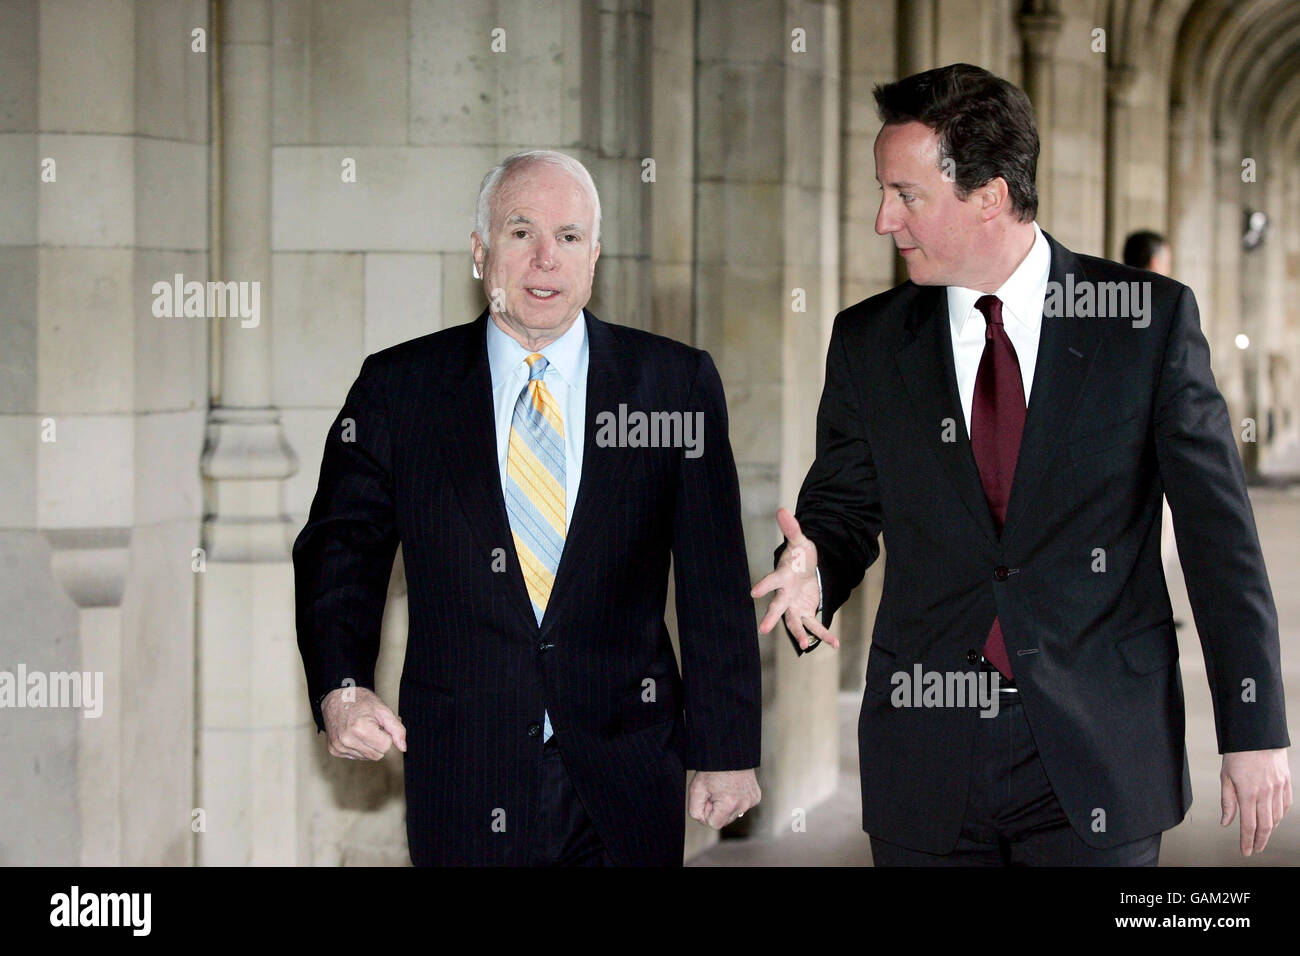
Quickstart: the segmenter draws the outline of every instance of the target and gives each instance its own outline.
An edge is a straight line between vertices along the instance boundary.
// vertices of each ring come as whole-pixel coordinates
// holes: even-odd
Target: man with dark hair
[[[1031,104],[1024,91],[986,70],[967,64],[927,71],[874,89],[879,118],[888,127],[916,122],[932,130],[938,139],[940,171],[960,200],[966,200],[971,192],[999,176],[1006,184],[1010,209],[1018,223],[1031,223],[1037,211],[1036,164],[1040,148]]]
[[[1161,234],[1148,230],[1140,230],[1130,234],[1125,241],[1123,252],[1123,259],[1125,266],[1152,271],[1165,276],[1171,275],[1172,262],[1168,243]]]
[[[1161,833],[1183,819],[1191,800],[1177,644],[1160,558],[1160,494],[1169,498],[1214,702],[1222,775],[1223,824],[1240,814],[1242,853],[1261,851],[1291,802],[1277,618],[1226,406],[1215,384],[1193,294],[1179,282],[1067,250],[1035,224],[1038,139],[1030,104],[1022,91],[985,70],[959,63],[876,88],[882,127],[874,147],[882,198],[875,230],[894,239],[911,280],[842,311],[833,326],[817,423],[816,457],[799,494],[796,513],[777,511],[785,541],[775,567],[750,593],[773,594],[761,632],[783,620],[798,654],[837,640],[827,628],[886,540],[888,555],[858,724],[864,822],[876,865],[1156,864]]]

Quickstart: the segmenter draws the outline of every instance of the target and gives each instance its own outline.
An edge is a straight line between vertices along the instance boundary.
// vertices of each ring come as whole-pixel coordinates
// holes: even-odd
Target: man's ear
[[[477,232],[471,232],[471,241],[472,270],[474,279],[482,279],[483,263],[486,253],[486,249]]]
[[[1008,208],[1009,196],[1009,186],[1003,177],[999,176],[992,179],[979,189],[981,205],[980,216],[983,221],[989,221],[995,218]]]
[[[593,253],[591,269],[591,275],[594,276],[595,263],[599,257],[601,249],[599,241],[596,241],[593,246]]]

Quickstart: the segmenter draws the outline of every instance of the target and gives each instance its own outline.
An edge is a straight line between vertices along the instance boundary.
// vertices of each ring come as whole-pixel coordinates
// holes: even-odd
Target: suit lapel
[[[944,287],[919,287],[919,296],[907,317],[908,340],[896,355],[897,363],[918,416],[927,432],[949,417],[957,421],[963,439],[956,442],[938,442],[935,447],[943,468],[980,530],[991,542],[999,543],[965,427],[965,418],[957,391],[946,294]],[[1013,534],[1056,452],[1101,339],[1095,320],[1067,315],[1043,318],[1031,395],[1001,541],[1005,543]],[[1048,280],[1066,288],[1066,276],[1073,273],[1075,285],[1088,279],[1078,258],[1045,233],[1052,254]]]
[[[469,517],[474,535],[486,554],[503,545],[512,557],[508,571],[509,602],[530,629],[537,626],[515,549],[502,489],[496,445],[496,427],[486,346],[486,323],[489,317],[486,311],[466,327],[464,346],[448,356],[443,420],[452,443],[445,457],[448,473]],[[551,595],[540,631],[548,631],[562,605],[574,591],[584,561],[598,549],[599,534],[632,456],[624,449],[599,447],[595,439],[597,414],[615,410],[620,402],[634,403],[639,379],[639,366],[634,356],[619,348],[608,326],[586,310],[589,349],[582,470],[577,498]]]
[[[1023,435],[1002,536],[1004,542],[1010,538],[1033,499],[1034,492],[1055,455],[1101,340],[1097,320],[1066,315],[1048,317],[1043,318],[1038,352]],[[1067,288],[1066,276],[1072,273],[1074,286],[1088,279],[1078,258],[1045,233],[1051,252],[1049,283],[1058,283],[1060,288]]]
[[[634,356],[620,347],[608,325],[586,310],[589,355],[584,430],[583,458],[579,490],[552,592],[541,626],[543,634],[550,629],[559,611],[575,590],[583,563],[599,553],[600,532],[612,503],[620,498],[619,489],[632,456],[627,449],[598,446],[596,440],[596,419],[601,411],[615,412],[620,402],[635,406],[639,374],[639,363]]]
[[[488,313],[484,311],[474,322],[464,327],[466,335],[462,348],[447,353],[443,423],[451,441],[444,455],[447,472],[463,505],[473,533],[485,555],[491,555],[495,549],[505,547],[513,559],[507,564],[508,600],[528,626],[535,628],[536,622],[515,549],[504,500],[497,455],[495,417],[486,344],[486,325]]]
[[[896,355],[896,361],[925,436],[936,436],[931,443],[946,474],[980,530],[995,545],[997,536],[965,428],[965,418],[958,394],[945,287],[919,287],[918,299],[907,317],[909,339]],[[942,441],[940,437],[945,419],[952,419],[961,436],[955,441]]]

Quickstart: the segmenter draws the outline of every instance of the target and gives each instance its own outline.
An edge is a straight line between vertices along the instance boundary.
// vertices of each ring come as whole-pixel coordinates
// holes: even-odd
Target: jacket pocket
[[[1178,646],[1172,622],[1166,621],[1130,634],[1117,641],[1116,646],[1131,671],[1140,675],[1152,673],[1176,664],[1179,656]]]
[[[400,685],[398,703],[395,711],[403,722],[409,724],[412,717],[418,722],[424,719],[430,719],[443,724],[447,723],[454,712],[457,699],[455,691],[410,676],[404,675]]]
[[[869,651],[868,663],[865,678],[866,689],[869,694],[888,694],[892,688],[892,677],[897,669],[896,665],[897,659],[895,652],[873,642]]]
[[[681,711],[680,698],[671,678],[655,678],[655,694],[653,700],[646,700],[644,686],[625,695],[619,701],[614,714],[612,730],[616,733],[631,733],[659,723],[675,719]]]

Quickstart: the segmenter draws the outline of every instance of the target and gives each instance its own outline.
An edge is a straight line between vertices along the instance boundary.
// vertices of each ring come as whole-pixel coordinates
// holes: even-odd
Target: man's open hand
[[[328,740],[328,750],[331,755],[351,759],[381,760],[395,742],[401,752],[406,752],[406,730],[399,717],[370,689],[359,687],[336,688],[323,699],[321,708]]]
[[[782,508],[777,511],[777,522],[787,541],[787,548],[782,554],[776,569],[757,583],[751,591],[751,597],[757,598],[776,590],[758,629],[766,635],[783,616],[790,634],[795,637],[802,649],[807,650],[811,635],[826,641],[834,647],[839,648],[839,642],[817,618],[817,611],[821,601],[821,591],[817,577],[817,553],[815,544],[802,533],[796,518],[786,509]]]
[[[719,830],[734,821],[746,811],[759,803],[761,794],[753,769],[736,771],[695,772],[689,786],[688,808],[691,818]]]
[[[1224,753],[1221,774],[1221,825],[1227,826],[1240,809],[1240,844],[1242,855],[1249,856],[1263,850],[1270,836],[1292,804],[1292,788],[1286,749],[1263,750]]]

